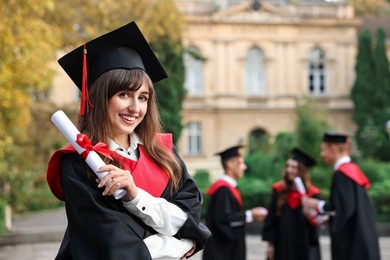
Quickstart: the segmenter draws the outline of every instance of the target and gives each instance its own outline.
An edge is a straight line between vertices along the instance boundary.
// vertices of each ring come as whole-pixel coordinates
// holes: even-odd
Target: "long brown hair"
[[[80,131],[88,136],[93,144],[101,141],[107,143],[108,139],[111,135],[111,130],[108,122],[107,109],[110,98],[120,91],[126,90],[137,91],[146,81],[149,89],[149,95],[147,111],[143,119],[134,131],[140,139],[146,152],[158,166],[162,168],[168,175],[171,181],[173,191],[177,190],[181,177],[181,166],[177,159],[157,138],[157,134],[162,132],[162,128],[157,103],[156,94],[154,90],[153,84],[148,75],[141,69],[113,69],[102,74],[89,88],[89,96],[92,106],[86,114],[79,118],[79,125]]]
[[[295,189],[295,184],[293,180],[288,180],[288,175],[286,170],[287,166],[287,161],[286,163],[282,179],[283,183],[283,187],[278,197],[277,204],[277,210],[276,210],[278,217],[281,213],[281,209],[282,207],[286,202],[289,192]],[[308,192],[311,185],[309,170],[305,165],[298,161],[298,176],[301,177],[303,183],[307,192]]]

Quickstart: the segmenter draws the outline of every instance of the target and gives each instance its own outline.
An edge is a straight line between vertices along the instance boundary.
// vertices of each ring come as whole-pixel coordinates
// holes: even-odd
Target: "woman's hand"
[[[266,254],[267,258],[265,259],[269,260],[273,260],[274,258],[274,245],[272,243],[268,243],[268,246],[266,252],[267,256]]]
[[[109,172],[102,180],[97,179],[99,189],[100,187],[106,186],[103,192],[102,196],[110,196],[118,190],[123,189],[127,191],[126,195],[121,199],[124,201],[130,201],[135,198],[138,192],[137,188],[134,182],[133,178],[128,170],[124,170],[117,167],[111,164],[99,168],[98,172]]]
[[[187,253],[183,255],[180,259],[186,259],[186,258],[191,256],[194,252],[196,248],[196,246],[195,241],[191,241],[193,242],[193,246],[192,247]]]

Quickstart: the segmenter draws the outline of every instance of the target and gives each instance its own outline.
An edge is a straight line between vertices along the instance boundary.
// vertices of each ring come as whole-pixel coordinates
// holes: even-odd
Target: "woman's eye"
[[[146,96],[140,96],[139,99],[143,101],[147,101],[148,99],[148,97]]]
[[[126,92],[122,92],[118,94],[120,95],[118,96],[123,97],[127,97],[130,95]]]

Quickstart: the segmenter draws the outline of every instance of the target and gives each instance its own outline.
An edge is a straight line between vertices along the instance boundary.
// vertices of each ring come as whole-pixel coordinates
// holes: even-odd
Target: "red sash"
[[[211,196],[219,189],[223,187],[228,187],[231,192],[240,206],[240,208],[244,208],[243,207],[242,199],[240,193],[237,188],[233,186],[229,183],[224,180],[220,179],[210,186],[210,187],[207,191],[207,195]]]
[[[302,195],[296,190],[293,190],[289,192],[287,198],[287,204],[288,204],[290,208],[294,209],[298,207],[301,203],[301,199]],[[284,181],[280,181],[272,185],[272,188],[279,193],[282,191],[285,185]],[[308,196],[311,197],[315,195],[320,193],[320,190],[316,187],[313,185],[312,184],[309,188],[309,191]]]
[[[337,170],[341,172],[360,186],[364,186],[367,190],[370,186],[370,183],[368,179],[356,164],[352,163],[344,163],[346,164],[342,164]]]
[[[133,177],[136,186],[146,191],[156,197],[160,197],[168,184],[169,176],[162,169],[158,167],[146,153],[141,145],[139,145],[139,149],[140,153],[138,161],[134,161],[122,156],[118,155],[115,156],[119,161],[123,169],[129,170]],[[65,153],[76,153],[76,150],[70,145],[67,146],[55,152],[50,159],[47,172],[47,181],[52,192],[59,200],[63,201],[65,200],[60,181],[61,175],[60,167],[61,155]],[[167,147],[168,149],[172,150],[172,134],[159,134],[160,140],[163,146]]]

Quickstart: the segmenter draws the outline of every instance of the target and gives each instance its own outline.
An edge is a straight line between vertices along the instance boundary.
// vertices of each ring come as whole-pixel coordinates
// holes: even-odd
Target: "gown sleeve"
[[[334,173],[334,178],[332,187],[331,204],[336,212],[336,214],[333,219],[332,228],[332,232],[337,232],[342,229],[349,220],[354,214],[356,210],[356,202],[354,188],[355,184],[342,173],[338,171]]]
[[[268,214],[265,219],[262,231],[262,237],[263,241],[267,241],[271,243],[275,242],[277,223],[277,218],[276,214],[278,193],[274,190],[272,190],[272,194],[270,203],[268,207]]]
[[[168,201],[176,205],[188,214],[188,218],[175,236],[179,238],[188,238],[194,240],[196,244],[196,249],[194,254],[198,251],[204,248],[205,245],[211,234],[210,230],[202,223],[200,221],[203,199],[202,195],[196,184],[188,172],[185,164],[178,154],[175,148],[174,152],[180,163],[182,169],[182,173],[179,191],[171,195],[166,195]],[[169,193],[169,186],[164,193]]]

